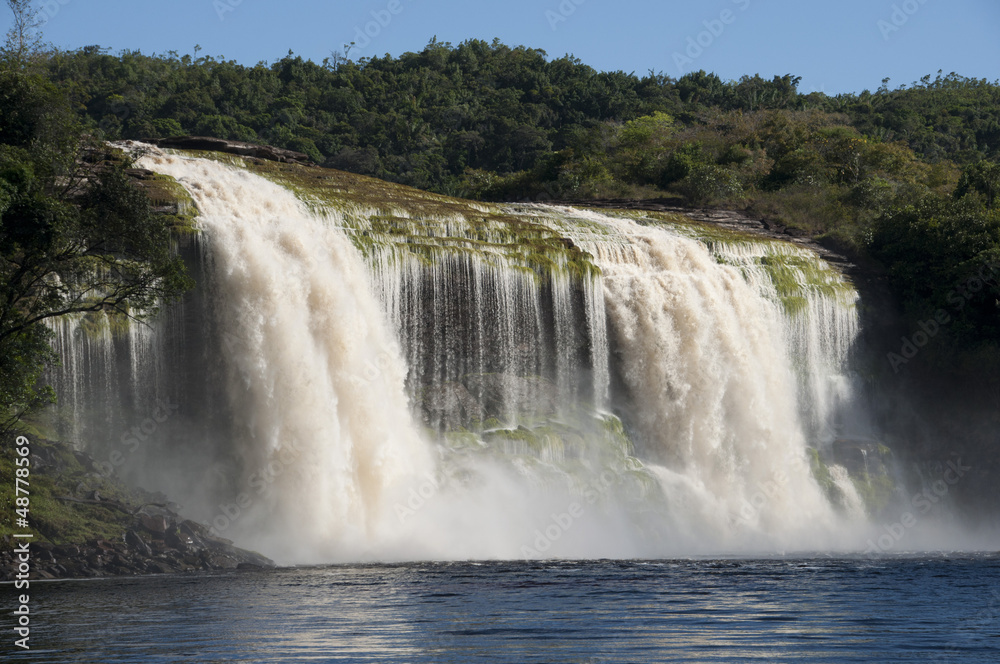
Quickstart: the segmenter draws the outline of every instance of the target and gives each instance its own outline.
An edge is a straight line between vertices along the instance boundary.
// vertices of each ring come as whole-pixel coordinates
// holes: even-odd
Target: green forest
[[[277,62],[250,66],[206,55],[110,53],[96,45],[72,51],[5,48],[0,79],[0,357],[4,363],[0,413],[45,397],[33,388],[44,353],[44,335],[27,303],[52,313],[69,296],[77,307],[120,307],[134,313],[184,290],[182,267],[165,252],[164,225],[149,215],[148,205],[124,185],[124,167],[80,180],[89,151],[109,140],[197,135],[267,144],[306,153],[315,163],[459,197],[499,201],[585,200],[598,198],[667,199],[683,205],[741,210],[825,243],[870,266],[888,285],[913,330],[942,310],[949,314],[939,361],[984,370],[1000,366],[1000,83],[938,72],[910,84],[851,94],[800,93],[798,77],[748,75],[730,82],[702,70],[677,78],[655,73],[598,72],[571,56],[552,58],[538,49],[472,40],[456,45],[432,40],[421,52],[353,60],[337,55],[317,64],[290,53]],[[92,261],[106,261],[114,275],[113,301],[95,300],[93,288],[45,291],[51,301],[36,296],[49,275],[79,272]]]

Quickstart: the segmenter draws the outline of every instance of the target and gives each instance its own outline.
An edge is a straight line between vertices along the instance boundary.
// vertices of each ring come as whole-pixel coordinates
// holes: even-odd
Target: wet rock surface
[[[271,146],[199,136],[183,136],[177,137],[154,139],[143,139],[142,142],[152,144],[160,147],[172,149],[217,151],[283,163],[293,163],[303,165],[312,165],[313,163],[309,156],[303,153]]]

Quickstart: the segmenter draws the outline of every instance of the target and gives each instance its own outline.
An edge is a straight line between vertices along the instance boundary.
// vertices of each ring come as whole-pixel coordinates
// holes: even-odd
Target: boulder
[[[162,535],[167,531],[169,524],[166,517],[160,515],[152,516],[145,514],[141,514],[139,517],[141,525],[150,532],[157,535]]]
[[[194,539],[189,535],[183,534],[179,534],[172,529],[165,534],[164,542],[169,546],[183,553],[192,547],[196,546]]]
[[[146,570],[151,573],[158,574],[169,574],[178,571],[174,567],[162,561],[152,560],[147,562],[146,566]]]
[[[208,569],[235,569],[239,566],[239,561],[232,557],[224,554],[209,554],[204,557],[203,560]]]
[[[125,541],[133,550],[137,554],[147,558],[152,556],[152,551],[147,543],[133,530],[128,530],[125,535]]]

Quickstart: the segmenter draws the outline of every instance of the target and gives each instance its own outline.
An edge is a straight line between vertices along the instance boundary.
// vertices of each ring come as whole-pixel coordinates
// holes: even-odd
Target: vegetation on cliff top
[[[571,56],[551,59],[541,50],[473,40],[457,45],[432,41],[421,52],[352,61],[341,57],[314,64],[291,54],[275,63],[246,66],[221,58],[124,52],[114,56],[97,47],[39,55],[36,68],[66,90],[88,129],[104,138],[137,138],[193,134],[266,143],[307,153],[320,164],[448,195],[484,200],[533,200],[663,196],[691,204],[741,209],[888,266],[889,286],[905,304],[914,325],[944,305],[951,287],[972,277],[997,249],[997,192],[1000,187],[1000,84],[939,73],[906,86],[832,96],[817,92],[802,95],[795,76],[746,76],[734,82],[700,71],[676,78],[654,73],[641,77],[621,72],[597,72]],[[956,315],[963,320],[946,332],[962,348],[997,343],[1000,287],[996,279]],[[913,226],[929,214],[957,232],[943,245],[939,235]]]

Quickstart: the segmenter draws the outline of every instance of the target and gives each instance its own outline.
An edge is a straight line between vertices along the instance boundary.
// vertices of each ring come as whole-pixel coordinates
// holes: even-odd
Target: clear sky
[[[507,0],[485,3],[454,0],[286,0],[170,0],[36,0],[46,21],[43,37],[58,47],[70,49],[92,45],[154,53],[191,53],[197,44],[208,54],[251,64],[276,61],[290,51],[318,62],[354,40],[351,58],[418,51],[433,37],[456,44],[472,37],[543,49],[553,58],[569,53],[600,70],[621,70],[642,75],[652,70],[674,76],[704,68],[730,80],[755,72],[767,77],[789,73],[801,76],[800,91],[820,90],[831,94],[877,88],[886,76],[893,88],[940,70],[993,81],[1000,78],[1000,0],[666,0]],[[10,25],[10,13],[4,8],[0,24],[4,33]]]

